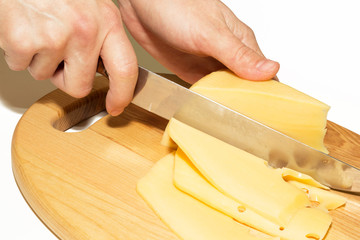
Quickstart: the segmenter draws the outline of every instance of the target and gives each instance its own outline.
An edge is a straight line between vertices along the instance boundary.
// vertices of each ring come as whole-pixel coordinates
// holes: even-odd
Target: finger
[[[46,53],[40,53],[35,55],[32,60],[28,68],[28,70],[33,77],[37,80],[44,80],[49,78],[53,76],[58,67],[58,65],[62,62],[63,58],[63,56],[59,54],[54,54],[48,53],[44,52]]]
[[[246,45],[229,31],[224,34],[217,34],[210,42],[210,46],[207,48],[210,49],[209,54],[221,62],[227,67],[239,76],[246,79],[253,80],[267,80],[273,78],[279,70],[279,63],[265,58],[262,54],[257,53],[257,51],[251,48]]]
[[[251,28],[243,22],[237,18],[237,17],[228,7],[224,5],[226,9],[224,14],[225,22],[227,23],[228,29],[232,33],[239,39],[248,47],[252,49],[257,53],[262,56],[264,56],[256,40],[255,34]]]
[[[28,67],[32,60],[35,53],[35,52],[30,49],[26,49],[20,50],[22,49],[10,50],[5,50],[4,48],[4,57],[7,64],[10,69],[16,71],[20,71],[24,70]]]
[[[234,26],[232,31],[229,27],[229,29],[238,39],[248,47],[252,49],[257,53],[262,56],[264,56],[264,55],[261,50],[256,39],[256,37],[252,29],[238,19],[233,15],[236,19],[238,21],[235,21],[235,28]]]
[[[108,113],[114,116],[119,115],[130,102],[132,98],[137,79],[138,71],[138,67],[135,53],[129,40],[121,24],[111,30],[104,41],[101,53],[101,56],[109,77],[109,90],[106,99],[106,106]]]
[[[90,53],[86,51],[82,52],[73,52],[70,56],[66,57],[63,63],[63,67],[58,68],[53,76],[50,78],[53,84],[65,92],[74,97],[79,98],[86,96],[91,91],[94,78],[96,71],[98,56],[98,54]]]

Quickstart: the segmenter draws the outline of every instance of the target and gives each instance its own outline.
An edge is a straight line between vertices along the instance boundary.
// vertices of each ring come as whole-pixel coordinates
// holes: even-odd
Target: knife
[[[356,194],[360,194],[360,169],[345,162],[315,149],[265,125],[195,92],[191,91],[188,85],[170,80],[139,66],[139,73],[132,103],[142,108],[166,119],[175,118],[180,121],[236,147],[246,151],[263,159],[268,161],[269,165],[275,167],[287,167],[309,175],[321,183],[331,188]],[[99,59],[97,71],[104,76],[109,77],[101,59]]]

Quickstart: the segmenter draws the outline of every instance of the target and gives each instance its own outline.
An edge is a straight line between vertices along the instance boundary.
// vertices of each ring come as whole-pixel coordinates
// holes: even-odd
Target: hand
[[[120,9],[124,22],[132,35],[153,57],[181,78],[191,83],[196,81],[206,74],[224,67],[224,65],[241,77],[252,80],[267,80],[273,78],[279,70],[279,64],[265,58],[256,41],[253,31],[236,17],[223,3],[218,0],[124,0],[119,0]]]
[[[118,9],[111,0],[77,0],[73,1],[63,0],[52,1],[48,0],[0,0],[0,47],[4,50],[7,63],[12,70],[21,70],[28,69],[34,78],[40,80],[49,78],[59,88],[75,97],[82,97],[88,94],[91,90],[99,55],[102,57],[105,66],[109,75],[110,87],[106,100],[106,106],[109,113],[113,115],[118,115],[131,100],[137,77],[138,70],[136,56],[123,28],[120,13]]]

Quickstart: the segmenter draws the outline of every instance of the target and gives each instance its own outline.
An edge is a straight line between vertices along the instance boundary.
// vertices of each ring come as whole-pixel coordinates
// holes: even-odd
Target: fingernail
[[[277,69],[277,62],[271,60],[265,59],[261,61],[256,65],[256,67],[257,69],[262,72],[271,72],[275,70],[276,67]]]
[[[125,109],[111,109],[113,110],[109,111],[109,114],[113,116],[117,116],[121,114],[124,110]]]

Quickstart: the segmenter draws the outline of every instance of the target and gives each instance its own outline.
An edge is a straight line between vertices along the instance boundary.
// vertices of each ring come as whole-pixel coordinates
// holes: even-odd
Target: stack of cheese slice
[[[164,222],[182,239],[188,240],[237,239],[271,239],[304,240],[323,239],[327,232],[331,223],[331,218],[327,211],[338,207],[346,203],[344,198],[331,192],[327,188],[308,176],[289,169],[274,169],[268,166],[265,161],[182,123],[173,118],[169,123],[166,134],[171,138],[177,150],[159,161],[147,175],[139,181],[137,190]],[[305,124],[313,126],[320,125],[313,120]],[[323,132],[308,138],[323,138]],[[287,126],[287,129],[301,129],[301,125],[292,128]],[[235,92],[237,87],[226,85]],[[201,88],[202,79],[196,86]],[[231,74],[226,70],[220,74]],[[268,101],[270,97],[259,97]],[[221,86],[223,78],[218,78]],[[204,83],[208,87],[208,80]],[[240,91],[246,92],[246,88]]]

